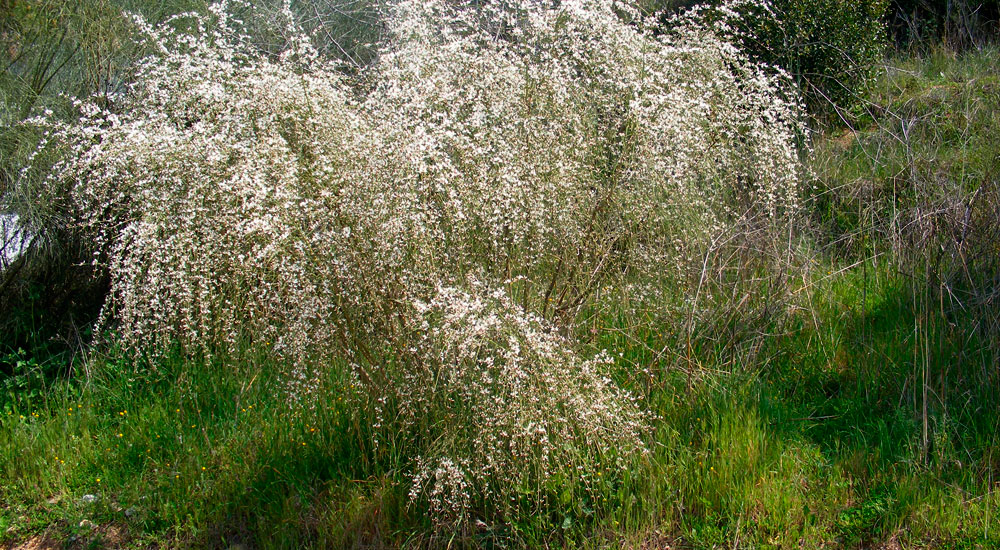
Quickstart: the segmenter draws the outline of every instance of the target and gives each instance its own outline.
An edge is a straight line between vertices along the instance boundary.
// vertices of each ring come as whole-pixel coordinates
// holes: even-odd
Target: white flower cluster
[[[449,510],[435,519],[451,528],[469,518],[460,514],[471,493],[497,510],[512,507],[520,494],[534,494],[535,498],[572,489],[589,492],[588,477],[602,471],[613,476],[628,465],[626,458],[641,455],[649,418],[631,396],[617,387],[605,372],[612,362],[606,352],[585,360],[574,353],[566,339],[553,332],[546,321],[519,308],[502,288],[491,290],[475,278],[470,278],[465,289],[442,287],[429,303],[416,305],[423,319],[415,331],[412,368],[385,371],[386,387],[394,388],[392,413],[413,437],[432,442],[414,477],[411,499],[427,498],[430,510]],[[447,437],[440,437],[440,426],[448,426]]]
[[[172,348],[209,355],[261,348],[290,364],[290,388],[300,400],[311,390],[312,370],[336,360],[349,362],[379,411],[378,429],[407,433],[427,451],[414,476],[414,500],[427,497],[440,524],[464,522],[476,505],[503,513],[515,489],[540,484],[584,460],[618,460],[642,451],[646,414],[606,376],[607,355],[585,358],[573,340],[583,317],[618,308],[608,295],[655,307],[672,283],[697,267],[703,249],[744,230],[780,241],[797,207],[799,108],[785,96],[782,82],[750,63],[711,26],[685,19],[661,37],[646,29],[634,10],[607,0],[574,0],[552,7],[528,0],[504,2],[501,8],[468,8],[443,0],[403,0],[396,7],[377,64],[350,80],[328,67],[299,32],[287,53],[275,59],[252,53],[221,3],[210,20],[185,14],[158,28],[142,26],[162,52],[142,65],[138,79],[114,113],[81,101],[81,123],[54,129],[49,141],[67,149],[49,177],[52,187],[68,186],[112,283],[103,318],[129,348],[157,353]]]

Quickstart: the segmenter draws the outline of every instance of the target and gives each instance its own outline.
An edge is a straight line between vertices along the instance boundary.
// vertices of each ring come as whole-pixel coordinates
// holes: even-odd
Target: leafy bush
[[[856,105],[865,86],[870,81],[875,67],[882,59],[888,44],[884,22],[889,0],[745,0],[731,3],[716,1],[706,3],[717,8],[711,16],[728,20],[738,30],[740,44],[746,53],[759,60],[785,70],[792,75],[802,92],[811,112],[827,116]],[[706,10],[692,0],[653,0],[643,3],[646,10],[665,10],[667,15],[683,9]]]
[[[794,76],[812,112],[828,114],[857,105],[879,62],[883,59],[887,46],[885,19],[887,0],[774,0],[766,5],[750,3],[743,8],[744,18],[742,44],[752,56],[785,69]]]

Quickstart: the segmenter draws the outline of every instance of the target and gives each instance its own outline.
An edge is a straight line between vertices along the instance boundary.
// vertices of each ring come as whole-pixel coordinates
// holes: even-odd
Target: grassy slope
[[[463,540],[431,539],[425,518],[407,505],[406,450],[372,446],[367,419],[350,404],[357,396],[336,367],[329,370],[316,410],[289,406],[267,364],[249,358],[213,365],[176,359],[150,368],[110,356],[90,358],[90,380],[30,376],[42,367],[28,357],[0,400],[0,542],[9,546],[42,533],[81,545],[157,545],[301,547],[504,544],[634,547],[667,543],[693,547],[869,547],[899,543],[902,547],[987,548],[1000,546],[1000,429],[997,418],[1000,395],[995,363],[970,328],[975,318],[935,316],[884,245],[887,233],[878,210],[892,207],[864,193],[835,193],[829,190],[885,188],[917,157],[931,170],[966,183],[997,168],[996,138],[997,52],[986,52],[958,61],[941,56],[902,62],[882,80],[872,102],[890,109],[873,112],[856,135],[822,139],[815,154],[820,182],[819,221],[840,244],[815,265],[799,291],[799,308],[766,339],[752,362],[718,364],[707,350],[693,374],[673,363],[656,364],[648,377],[634,377],[628,365],[649,363],[645,347],[609,340],[603,343],[622,352],[622,379],[658,414],[652,451],[621,484],[609,484],[596,502],[567,504],[567,511],[508,526],[486,526]],[[893,148],[892,125],[900,113],[932,122],[907,151]],[[958,105],[982,104],[987,108],[957,110]]]

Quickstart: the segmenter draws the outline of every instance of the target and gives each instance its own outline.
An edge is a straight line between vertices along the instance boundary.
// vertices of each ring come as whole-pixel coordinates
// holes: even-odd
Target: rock
[[[88,504],[96,502],[99,498],[95,495],[91,494],[85,494],[80,499],[82,503]]]
[[[0,235],[4,244],[0,249],[0,266],[10,265],[27,249],[32,239],[28,233],[20,226],[19,220],[17,214],[4,214],[0,216]]]

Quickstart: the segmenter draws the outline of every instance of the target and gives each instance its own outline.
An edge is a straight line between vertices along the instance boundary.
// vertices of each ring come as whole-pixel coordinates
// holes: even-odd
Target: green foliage
[[[844,543],[852,547],[871,539],[873,534],[878,532],[882,520],[888,513],[891,501],[885,494],[877,493],[869,496],[866,500],[859,504],[845,510],[838,515],[837,525],[842,534]]]
[[[637,342],[624,346],[616,379],[642,399],[657,414],[650,453],[622,478],[607,480],[594,473],[589,499],[570,495],[548,512],[523,516],[510,525],[484,524],[465,534],[436,534],[417,508],[408,503],[406,465],[416,451],[411,445],[374,444],[370,408],[356,406],[364,396],[353,384],[347,364],[333,364],[323,372],[315,409],[296,408],[284,398],[279,371],[265,355],[246,348],[240,355],[211,362],[170,355],[152,364],[114,350],[92,359],[90,383],[82,387],[64,380],[47,386],[44,399],[9,407],[0,417],[0,499],[13,505],[0,511],[4,543],[44,533],[57,540],[77,536],[86,542],[113,525],[134,545],[281,548],[366,547],[493,548],[497,547],[638,548],[660,545],[700,548],[743,546],[758,548],[867,548],[897,542],[907,548],[988,548],[1000,541],[991,523],[1000,499],[993,487],[1000,430],[995,415],[982,413],[1000,405],[996,386],[958,384],[957,368],[947,375],[955,386],[935,387],[935,445],[925,462],[918,440],[920,396],[913,400],[913,302],[884,262],[837,273],[832,265],[812,273],[802,310],[789,321],[784,334],[773,334],[762,353],[772,359],[686,373],[684,360],[664,358],[640,373],[634,363],[649,362],[648,350]],[[942,340],[941,367],[964,344],[961,338]],[[101,527],[92,531],[78,527],[85,518]],[[93,504],[81,500],[88,493],[100,499]],[[695,359],[713,365],[708,353]],[[952,330],[942,321],[933,330]],[[937,333],[919,334],[936,342]]]
[[[0,382],[0,391],[2,395],[0,402],[5,413],[16,407],[21,408],[28,407],[42,396],[46,380],[41,368],[34,357],[29,357],[27,352],[21,348],[15,352],[7,353],[0,357],[0,361],[8,367],[9,372],[6,372]]]
[[[743,44],[747,51],[758,58],[788,71],[798,84],[812,113],[833,117],[839,111],[858,105],[865,88],[870,82],[887,49],[887,40],[883,16],[887,8],[887,0],[773,0],[766,9],[752,3],[742,9],[745,19],[740,23],[743,34]]]
[[[756,0],[729,2],[713,0],[704,4],[731,9],[739,16],[731,19],[731,24],[735,26],[744,51],[757,59],[787,71],[797,84],[811,113],[825,119],[836,119],[846,111],[860,104],[866,87],[871,81],[889,46],[885,20],[889,0],[772,0],[766,1]],[[671,15],[703,3],[692,0],[647,0],[638,4],[645,13],[664,12],[660,20],[669,23]],[[728,20],[731,14],[724,8],[713,16]]]

